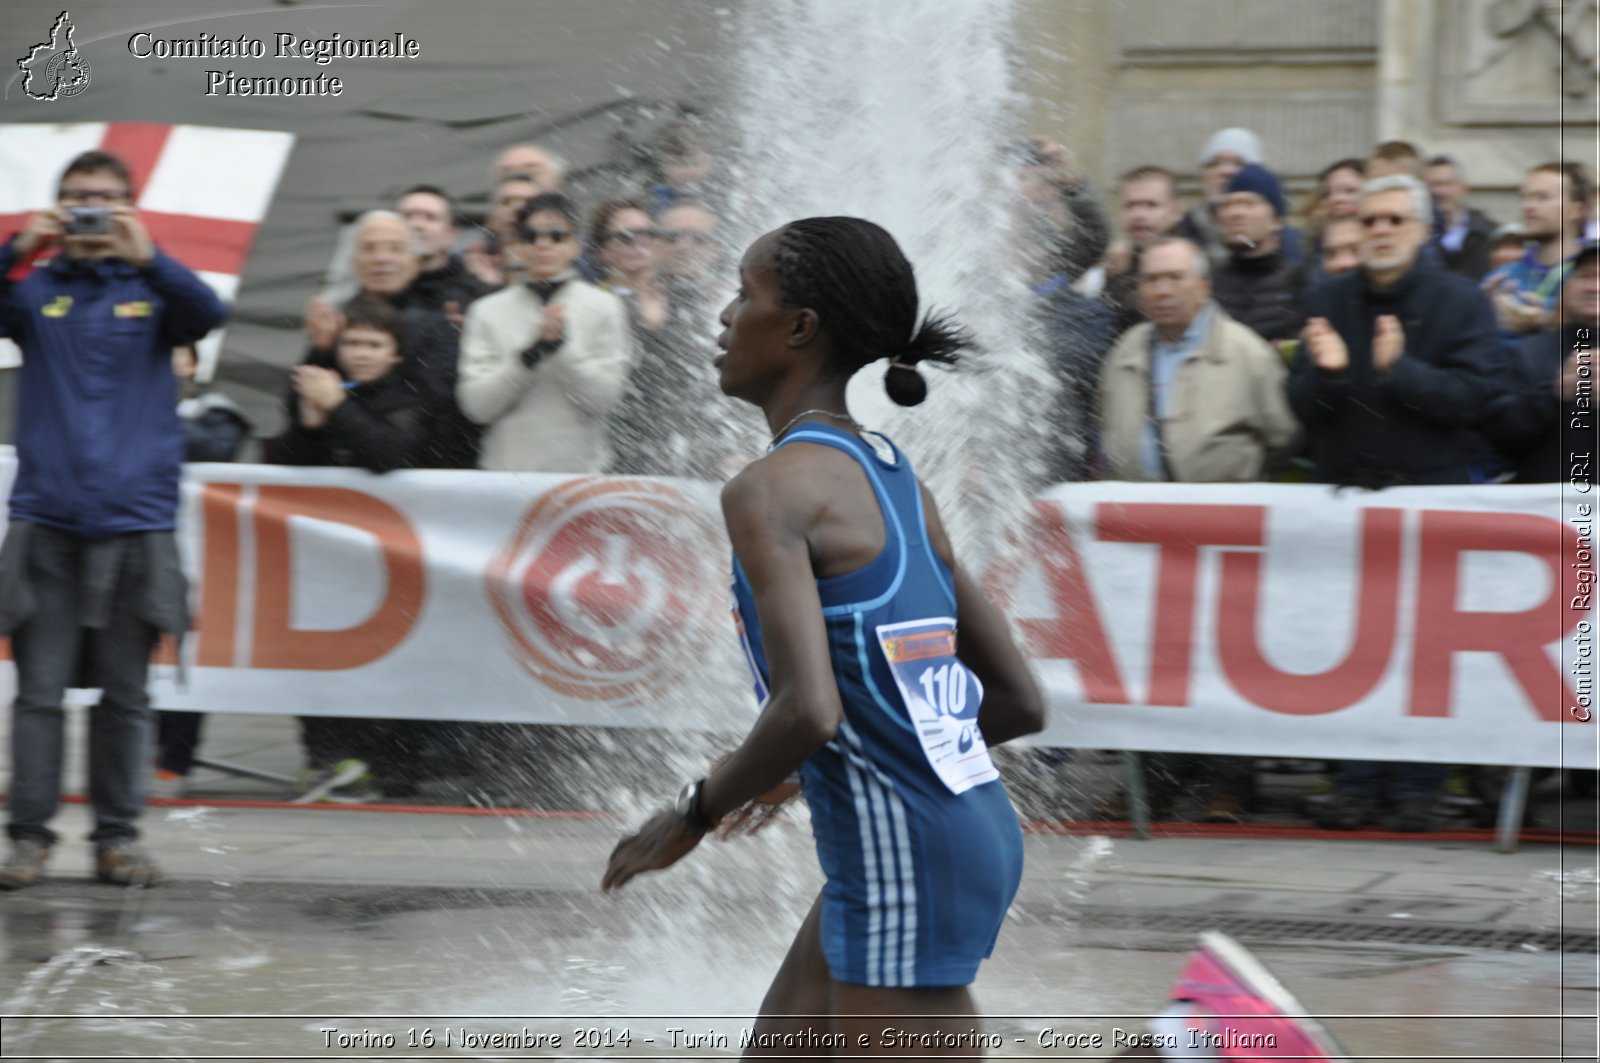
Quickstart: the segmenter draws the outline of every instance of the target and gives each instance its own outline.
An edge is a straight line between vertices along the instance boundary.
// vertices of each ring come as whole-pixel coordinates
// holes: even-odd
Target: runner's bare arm
[[[779,473],[786,463],[767,459],[746,469],[723,490],[723,506],[730,537],[752,588],[771,676],[768,704],[741,745],[709,774],[700,792],[700,809],[714,823],[779,785],[834,734],[844,714],[831,664],[808,538],[823,502],[803,479]],[[619,888],[642,872],[667,868],[694,849],[702,839],[676,811],[667,808],[654,816],[615,846],[600,885],[605,892]]]
[[[957,650],[959,658],[975,673],[985,688],[978,722],[985,741],[991,746],[1044,729],[1046,715],[1043,697],[1018,646],[1012,638],[1008,622],[954,558],[954,553],[931,493],[921,485],[924,512],[932,547],[951,569],[957,602],[958,635]]]
[[[777,787],[834,735],[843,716],[807,537],[822,503],[791,475],[781,475],[779,462],[763,461],[750,466],[723,489],[722,502],[730,539],[751,584],[772,684],[768,704],[743,742],[707,779],[701,795],[702,808],[713,821]]]

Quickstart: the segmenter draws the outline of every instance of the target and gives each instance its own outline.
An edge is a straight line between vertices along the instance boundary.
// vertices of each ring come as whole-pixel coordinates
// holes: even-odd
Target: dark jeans
[[[103,688],[102,700],[89,711],[89,795],[96,825],[89,839],[101,847],[137,837],[136,821],[144,805],[152,715],[146,690],[149,660],[159,632],[136,612],[137,589],[143,586],[145,554],[137,549],[126,550],[104,627],[83,628],[82,564],[87,542],[76,536],[41,526],[33,529],[27,560],[27,578],[37,600],[37,608],[11,636],[17,677],[17,696],[13,706],[11,753],[12,776],[7,833],[12,839],[33,838],[52,846],[58,837],[47,825],[59,807],[64,753],[64,690],[83,681]]]
[[[391,720],[360,717],[299,717],[302,741],[310,768],[317,769],[331,768],[342,760],[352,758],[365,761],[381,783],[412,779],[417,775],[417,759],[432,721]]]
[[[156,711],[156,742],[158,750],[157,766],[161,770],[185,776],[191,771],[200,739],[204,714],[196,712],[172,711]]]

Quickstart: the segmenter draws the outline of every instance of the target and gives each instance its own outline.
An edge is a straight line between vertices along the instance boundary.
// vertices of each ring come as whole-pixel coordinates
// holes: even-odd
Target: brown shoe
[[[105,883],[130,886],[134,885],[149,886],[159,883],[165,877],[159,866],[141,847],[130,841],[99,848],[96,854],[96,878]]]
[[[10,855],[6,862],[0,866],[0,889],[10,890],[23,888],[37,884],[45,878],[45,866],[50,853],[50,847],[39,840],[20,838],[13,841]]]

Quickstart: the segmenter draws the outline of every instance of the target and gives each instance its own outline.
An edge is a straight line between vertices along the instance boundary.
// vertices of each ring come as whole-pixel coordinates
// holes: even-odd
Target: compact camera
[[[112,231],[112,221],[110,209],[102,207],[70,207],[68,211],[68,216],[64,230],[66,235],[72,236],[95,235],[109,235]]]

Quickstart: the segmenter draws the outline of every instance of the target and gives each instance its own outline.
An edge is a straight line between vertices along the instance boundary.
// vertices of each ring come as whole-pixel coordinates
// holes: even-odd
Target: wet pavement
[[[209,807],[201,803],[151,808],[145,835],[172,878],[157,888],[125,890],[91,883],[84,807],[64,809],[49,884],[0,897],[0,1007],[4,1058],[585,1058],[731,1056],[820,881],[804,823],[786,822],[755,838],[706,844],[680,866],[607,897],[595,888],[605,856],[623,824],[610,818],[366,811],[335,807]],[[988,1033],[1002,1039],[988,1054],[1091,1059],[1112,1056],[1117,1030],[1134,1031],[1157,1009],[1198,928],[1218,926],[1253,948],[1360,1059],[1596,1059],[1597,955],[1596,849],[1535,844],[1505,855],[1477,842],[1162,837],[1149,841],[1033,833],[1027,840],[1027,876],[1007,927],[975,988]],[[212,751],[270,762],[286,721],[249,726],[221,720],[208,743]],[[197,788],[238,797],[253,784],[197,776]]]
[[[7,1058],[120,1054],[149,1058],[257,1054],[322,1058],[324,1029],[373,1032],[371,1041],[326,1051],[326,1059],[365,1054],[462,1056],[461,1034],[566,1032],[565,1047],[479,1053],[489,1057],[671,1055],[669,1027],[727,1034],[730,1048],[713,1039],[700,1054],[731,1055],[818,883],[808,837],[800,825],[779,826],[762,838],[708,844],[678,868],[609,898],[594,887],[616,829],[609,821],[392,814],[331,809],[167,809],[151,811],[147,836],[174,878],[156,889],[128,890],[91,884],[86,847],[59,846],[50,884],[0,898],[0,964]],[[1220,925],[1251,946],[1360,1057],[1595,1059],[1596,956],[1536,944],[1551,929],[1593,935],[1596,891],[1591,856],[1544,846],[1505,856],[1469,845],[1030,836],[1025,887],[976,991],[1008,1053],[1094,1058],[1097,1052],[1040,1044],[1041,1031],[1105,1041],[1157,1008],[1199,925]],[[633,1045],[574,1049],[573,1029],[630,1029]],[[406,1030],[434,1030],[435,1048],[406,1050]],[[80,837],[88,817],[80,806],[63,815],[65,833]],[[1358,940],[1326,939],[1327,924],[1346,924]],[[1418,927],[1435,931],[1440,944],[1415,943]],[[1374,936],[1387,923],[1408,941]]]

